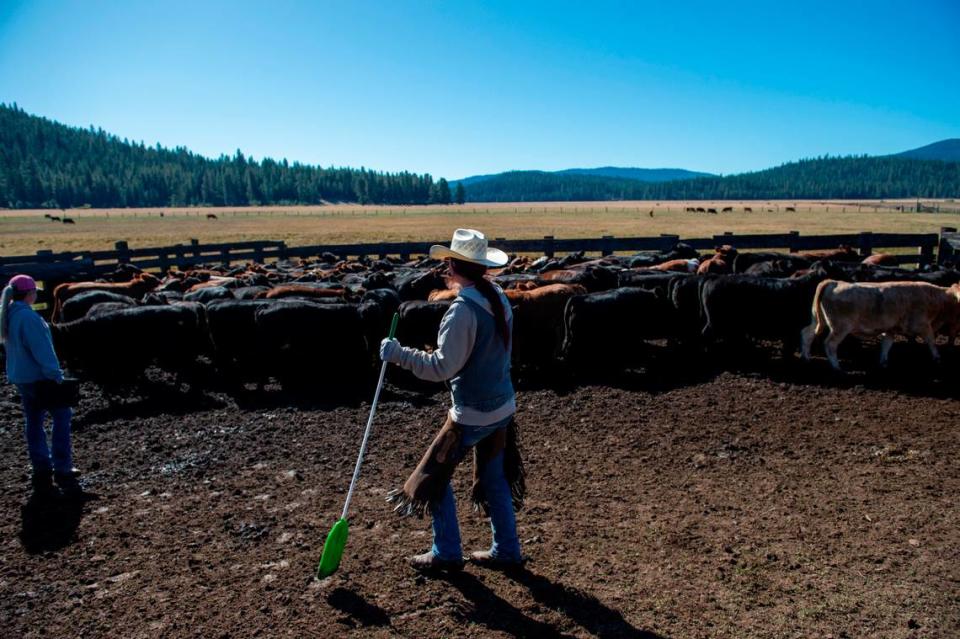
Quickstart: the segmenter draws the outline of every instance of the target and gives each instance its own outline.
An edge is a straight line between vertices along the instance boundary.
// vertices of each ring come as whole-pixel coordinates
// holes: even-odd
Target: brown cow
[[[86,291],[97,290],[107,291],[138,299],[161,284],[160,279],[150,273],[138,273],[134,278],[127,282],[84,282],[64,283],[57,286],[53,292],[54,303],[51,318],[55,322],[60,320],[63,305],[66,301],[78,294]]]
[[[237,278],[233,277],[227,277],[213,276],[206,281],[194,285],[189,288],[187,292],[192,292],[206,288],[225,286],[227,285],[236,283]]]
[[[557,283],[547,285],[531,290],[521,290],[515,289],[504,291],[514,310],[514,327],[513,358],[517,363],[538,366],[548,365],[552,362],[563,339],[563,323],[564,309],[568,300],[576,295],[585,295],[588,291],[583,285]]]
[[[694,259],[674,259],[649,267],[643,270],[652,270],[668,272],[695,272],[700,264],[698,260]]]
[[[865,258],[860,262],[865,265],[878,266],[897,266],[900,264],[895,256],[890,254],[876,253]]]
[[[428,294],[427,301],[433,302],[434,301],[442,301],[455,299],[459,293],[457,289],[435,289]]]
[[[935,362],[940,361],[935,342],[936,334],[942,331],[950,335],[952,341],[960,325],[960,284],[945,288],[922,282],[848,283],[834,280],[825,280],[818,285],[812,305],[813,322],[802,331],[802,355],[809,361],[811,347],[814,340],[828,333],[823,346],[833,369],[840,370],[837,352],[840,343],[850,334],[861,336],[882,335],[880,365],[886,365],[894,334],[922,337],[928,346]]]
[[[705,274],[712,273],[716,274],[731,273],[734,260],[737,254],[737,250],[733,247],[729,245],[724,245],[716,248],[716,254],[700,264],[697,270],[697,274]]]
[[[849,262],[856,262],[860,261],[861,257],[852,247],[846,245],[842,245],[836,249],[801,251],[795,254],[812,261],[823,260],[829,260]]]
[[[335,289],[323,288],[301,284],[283,284],[257,294],[255,299],[274,299],[295,296],[321,298],[331,298],[338,297],[345,298],[348,293],[348,289]]]

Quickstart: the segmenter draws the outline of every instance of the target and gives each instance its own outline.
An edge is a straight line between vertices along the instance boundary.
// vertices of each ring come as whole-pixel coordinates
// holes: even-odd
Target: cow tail
[[[815,323],[815,336],[818,337],[822,336],[826,330],[826,320],[821,305],[821,300],[824,292],[829,285],[831,291],[835,286],[837,281],[828,279],[821,282],[817,287],[813,300],[811,312],[812,316],[811,323]]]
[[[572,320],[575,313],[575,308],[579,303],[580,295],[574,295],[568,299],[564,307],[563,318],[563,336],[560,356],[562,360],[569,362],[573,345],[572,342]]]

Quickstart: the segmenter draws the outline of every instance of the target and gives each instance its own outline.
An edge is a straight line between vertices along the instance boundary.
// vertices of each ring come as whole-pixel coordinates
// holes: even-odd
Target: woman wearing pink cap
[[[54,494],[53,478],[64,492],[76,493],[80,490],[72,463],[70,424],[72,412],[69,407],[45,408],[38,399],[38,385],[46,380],[63,383],[63,373],[54,349],[49,326],[30,306],[37,300],[36,282],[29,275],[17,275],[11,279],[0,295],[0,342],[5,346],[7,378],[20,390],[25,418],[25,436],[33,473],[32,483],[36,495]],[[53,419],[52,438],[52,456],[44,429],[44,411],[50,413]]]

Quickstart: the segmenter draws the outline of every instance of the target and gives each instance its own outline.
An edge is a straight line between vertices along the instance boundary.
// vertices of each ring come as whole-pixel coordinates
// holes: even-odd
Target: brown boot
[[[499,557],[493,556],[488,549],[483,551],[475,551],[470,554],[470,560],[473,564],[484,567],[498,569],[506,569],[523,567],[527,560],[526,556],[516,560],[503,559]]]
[[[424,572],[439,571],[447,571],[454,572],[462,570],[464,563],[462,560],[458,561],[454,560],[445,560],[437,558],[431,551],[422,554],[413,556],[408,558],[410,565],[416,570]]]

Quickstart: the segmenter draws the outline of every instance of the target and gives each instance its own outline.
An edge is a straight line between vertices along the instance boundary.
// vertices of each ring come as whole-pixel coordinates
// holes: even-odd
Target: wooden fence
[[[15,273],[28,273],[51,288],[56,283],[101,275],[115,269],[121,264],[130,264],[144,270],[165,271],[172,268],[183,269],[205,264],[262,263],[293,258],[313,258],[327,252],[339,258],[396,255],[405,260],[427,254],[432,244],[446,244],[446,241],[349,244],[332,244],[289,247],[282,241],[256,241],[216,244],[201,244],[195,239],[188,244],[148,248],[130,248],[126,242],[116,242],[114,250],[67,252],[39,251],[33,255],[0,257],[0,285]],[[814,235],[804,236],[795,231],[779,234],[740,234],[726,233],[706,238],[682,238],[677,235],[662,235],[655,237],[558,239],[552,236],[535,239],[516,239],[495,238],[491,243],[507,252],[553,256],[578,251],[603,255],[655,250],[668,250],[681,241],[699,250],[709,250],[716,246],[729,244],[743,250],[772,249],[791,252],[852,246],[864,257],[879,249],[915,249],[911,254],[897,253],[895,258],[902,264],[926,265],[960,258],[960,235],[954,228],[943,228],[940,233],[902,234],[864,232],[853,234]]]

